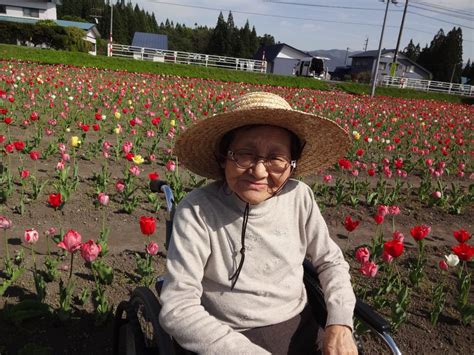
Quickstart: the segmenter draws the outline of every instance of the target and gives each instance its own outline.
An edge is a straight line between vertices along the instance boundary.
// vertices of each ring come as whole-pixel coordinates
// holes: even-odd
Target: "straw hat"
[[[216,158],[220,141],[226,133],[236,128],[248,125],[269,125],[281,127],[292,131],[305,145],[301,156],[297,164],[296,175],[305,176],[323,169],[333,164],[346,153],[350,145],[350,140],[348,135],[338,124],[324,117],[295,110],[280,96],[266,92],[252,92],[244,95],[234,101],[227,111],[215,115],[198,123],[181,133],[175,145],[174,153],[185,167],[198,175],[213,179],[222,179],[222,170]]]

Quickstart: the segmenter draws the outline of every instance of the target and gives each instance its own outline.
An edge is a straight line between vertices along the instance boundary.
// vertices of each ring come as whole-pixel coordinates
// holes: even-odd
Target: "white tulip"
[[[457,266],[459,264],[459,260],[460,261],[458,256],[454,254],[451,254],[447,256],[445,254],[446,261],[448,265],[448,266],[453,267]]]

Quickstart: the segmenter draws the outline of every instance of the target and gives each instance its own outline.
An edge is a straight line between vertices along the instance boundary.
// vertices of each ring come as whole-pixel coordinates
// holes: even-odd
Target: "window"
[[[379,70],[385,70],[386,68],[386,64],[388,63],[379,63]]]
[[[6,5],[0,5],[0,14],[6,14]]]
[[[410,65],[409,67],[408,65],[408,70],[407,71],[411,73],[413,73],[415,69],[414,65]]]
[[[39,9],[27,8],[23,8],[23,16],[26,17],[32,17],[39,18]]]

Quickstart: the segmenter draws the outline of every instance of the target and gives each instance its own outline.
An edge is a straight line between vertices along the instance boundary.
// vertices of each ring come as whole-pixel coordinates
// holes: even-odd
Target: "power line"
[[[472,27],[465,25],[460,24],[449,21],[447,21],[434,17],[426,15],[421,14],[416,12],[411,11],[407,11],[411,14],[417,15],[418,16],[427,18],[446,23],[458,26],[458,27],[462,27],[470,29],[474,29],[474,27]]]
[[[426,5],[419,6],[410,4],[410,7],[420,9],[426,11],[432,12],[446,16],[454,17],[455,18],[464,20],[471,21],[474,19],[474,15],[466,14],[458,14],[457,12],[453,12],[453,14],[450,14],[447,10],[435,9],[431,9],[422,7]]]
[[[356,7],[349,6],[335,5],[326,5],[320,4],[304,3],[296,2],[282,1],[264,0],[264,2],[267,2],[277,4],[293,5],[298,6],[315,7],[326,8],[347,9],[356,10],[377,11],[385,11],[382,9],[378,8]]]
[[[424,1],[413,1],[417,4],[422,5],[428,7],[436,8],[441,10],[445,10],[445,11],[457,13],[463,15],[467,14],[466,13],[466,12],[469,13],[474,14],[474,10],[463,10],[450,7],[446,7],[441,5],[423,2]]]
[[[229,9],[217,8],[196,5],[182,4],[163,1],[151,0],[151,2],[159,4],[182,7],[189,8],[193,8],[205,10],[225,12],[240,13],[240,14],[257,16],[288,19],[297,20],[316,22],[335,23],[353,25],[357,25],[373,27],[380,28],[380,24],[375,24],[356,22],[341,21],[311,18],[307,18],[291,16],[269,14],[253,12],[243,11]],[[408,30],[415,32],[423,33],[427,34],[432,35],[433,33],[416,28],[404,27]],[[385,27],[394,28],[399,28],[399,26],[394,26],[388,25]],[[463,41],[470,42],[474,42],[466,39],[463,39]]]

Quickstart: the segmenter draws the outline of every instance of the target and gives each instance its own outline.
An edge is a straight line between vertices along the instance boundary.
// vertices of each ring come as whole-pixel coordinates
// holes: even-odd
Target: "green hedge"
[[[63,27],[59,26],[54,23],[47,22],[35,24],[31,24],[7,22],[0,22],[0,43],[13,44],[19,43],[25,45],[29,42],[37,46],[44,44],[48,47],[59,50],[87,52],[90,50],[90,43],[83,39],[84,31],[78,28],[72,27]]]

